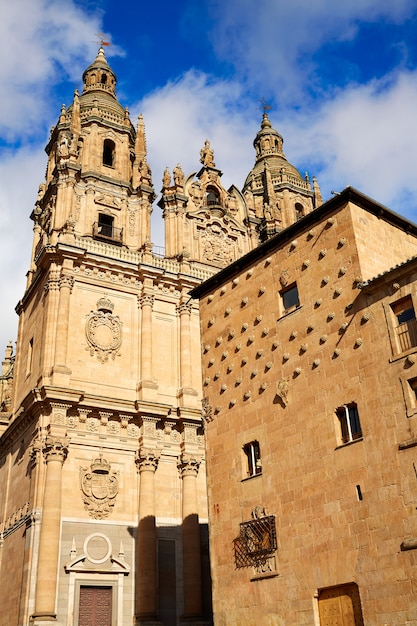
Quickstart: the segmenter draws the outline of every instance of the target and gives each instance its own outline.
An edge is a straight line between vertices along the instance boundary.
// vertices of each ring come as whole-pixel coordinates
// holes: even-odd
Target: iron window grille
[[[239,536],[234,541],[234,546],[236,567],[240,568],[252,566],[256,567],[266,562],[271,555],[276,551],[277,547],[275,516],[266,516],[241,523]]]

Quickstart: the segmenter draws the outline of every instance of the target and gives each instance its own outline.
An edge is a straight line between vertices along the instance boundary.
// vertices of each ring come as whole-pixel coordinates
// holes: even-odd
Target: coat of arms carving
[[[98,458],[94,459],[89,467],[80,468],[80,483],[84,505],[90,516],[95,519],[100,519],[107,518],[114,506],[119,486],[118,482],[119,472],[111,470],[110,462],[101,455]]]
[[[114,304],[106,297],[98,299],[96,311],[91,311],[87,317],[86,326],[86,337],[88,344],[87,348],[91,355],[97,354],[98,359],[103,363],[107,361],[109,356],[114,360],[116,356],[120,354],[119,351],[122,341],[122,323],[118,316],[113,315]]]

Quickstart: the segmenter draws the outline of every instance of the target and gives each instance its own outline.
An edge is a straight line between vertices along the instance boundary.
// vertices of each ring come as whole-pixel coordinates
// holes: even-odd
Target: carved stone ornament
[[[117,495],[119,486],[118,481],[119,472],[111,470],[110,463],[100,453],[99,457],[93,460],[89,468],[85,467],[80,469],[80,483],[84,505],[90,516],[95,519],[103,519],[108,517],[115,503],[115,499]]]
[[[287,269],[283,269],[281,272],[280,277],[279,279],[282,287],[284,287],[289,283],[290,277],[289,271]]]
[[[206,228],[201,237],[203,254],[204,258],[210,262],[218,262],[224,265],[233,262],[233,251],[231,242],[217,225],[213,225]]]
[[[289,382],[288,378],[282,378],[278,381],[277,386],[277,392],[276,392],[278,396],[281,400],[284,406],[287,406],[288,404]]]
[[[97,311],[91,311],[86,320],[86,337],[88,344],[87,348],[92,356],[96,353],[99,361],[103,363],[107,361],[110,356],[113,360],[120,354],[119,349],[122,342],[122,323],[118,316],[112,314],[114,305],[108,298],[104,297],[97,300]]]

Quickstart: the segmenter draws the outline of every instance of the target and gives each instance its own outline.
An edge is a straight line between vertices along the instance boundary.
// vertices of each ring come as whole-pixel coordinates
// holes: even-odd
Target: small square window
[[[349,443],[355,440],[362,438],[362,433],[357,405],[355,403],[351,403],[338,408],[336,411],[340,426],[340,437],[343,444]]]
[[[243,449],[245,461],[245,467],[246,477],[250,477],[255,476],[262,473],[262,468],[259,441],[253,441],[248,443],[243,446]]]
[[[280,291],[280,293],[283,309],[284,314],[289,312],[299,307],[300,303],[298,289],[296,283],[294,283],[286,288]]]

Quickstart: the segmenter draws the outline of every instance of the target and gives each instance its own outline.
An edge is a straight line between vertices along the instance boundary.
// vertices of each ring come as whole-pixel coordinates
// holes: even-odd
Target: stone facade
[[[34,225],[33,246],[26,291],[18,305],[19,325],[16,356],[8,345],[0,379],[0,484],[1,504],[0,586],[0,625],[61,624],[66,626],[139,624],[172,626],[211,623],[211,602],[208,548],[204,434],[198,303],[190,299],[190,290],[255,247],[270,234],[320,205],[320,194],[284,158],[281,139],[265,114],[255,143],[256,161],[242,192],[235,187],[224,189],[209,141],[201,149],[199,171],[185,176],[180,165],[164,173],[160,205],[165,225],[165,254],[156,254],[151,243],[150,218],[156,196],[147,157],[144,121],[140,115],[136,129],[115,95],[116,78],[101,48],[95,60],[84,72],[82,94],[76,91],[69,107],[63,106],[46,148],[48,161],[45,181],[41,183],[32,217]]]
[[[416,446],[417,442],[417,321],[417,227],[353,189],[349,188],[193,290],[193,296],[199,299],[203,353],[203,375],[214,622],[216,626],[259,624],[266,626],[336,625],[401,626],[417,624],[416,582],[417,514]]]

